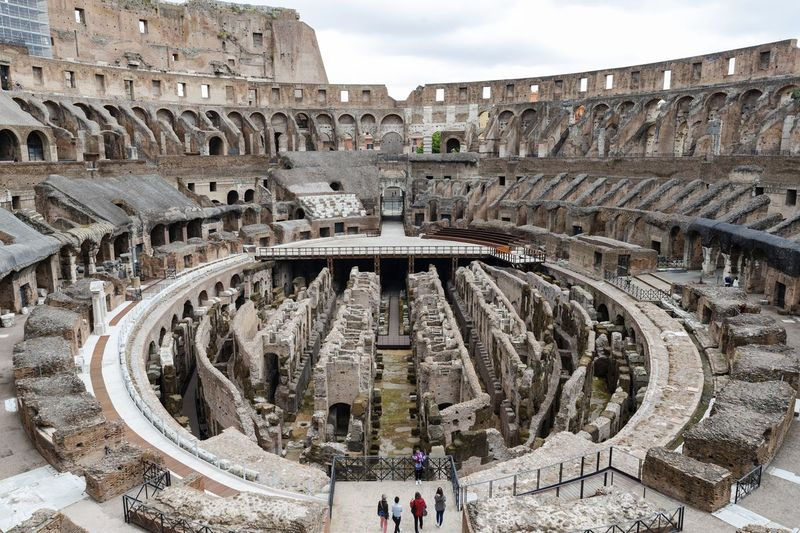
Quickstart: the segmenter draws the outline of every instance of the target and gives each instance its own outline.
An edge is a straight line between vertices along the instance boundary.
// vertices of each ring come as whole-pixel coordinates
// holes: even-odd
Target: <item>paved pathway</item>
[[[335,486],[333,514],[330,529],[331,533],[345,533],[380,532],[377,505],[382,493],[386,495],[388,500],[393,504],[394,496],[398,496],[403,507],[403,517],[401,523],[403,533],[414,532],[414,524],[409,505],[416,491],[420,492],[428,507],[428,516],[424,517],[424,531],[441,531],[447,533],[461,533],[461,516],[455,507],[455,503],[450,482],[446,480],[434,482],[424,482],[420,487],[411,481],[355,482],[337,482]],[[441,486],[447,499],[447,505],[442,528],[435,528],[434,493]],[[388,532],[393,532],[393,523],[390,518]]]

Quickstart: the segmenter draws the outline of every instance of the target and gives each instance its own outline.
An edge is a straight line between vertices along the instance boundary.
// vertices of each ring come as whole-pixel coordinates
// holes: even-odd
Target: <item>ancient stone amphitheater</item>
[[[800,526],[800,426],[796,396],[800,383],[800,50],[792,40],[637,66],[547,77],[422,85],[401,101],[390,98],[384,85],[329,85],[313,31],[293,10],[192,0],[183,4],[124,0],[5,0],[0,7],[0,258],[0,531],[355,532],[378,530],[377,504],[381,494],[401,499],[405,532],[414,524],[408,502],[419,490],[431,509],[424,525],[433,528],[434,491],[441,486],[447,499],[442,530],[464,532],[797,531]],[[428,454],[417,485],[411,454],[416,446]]]

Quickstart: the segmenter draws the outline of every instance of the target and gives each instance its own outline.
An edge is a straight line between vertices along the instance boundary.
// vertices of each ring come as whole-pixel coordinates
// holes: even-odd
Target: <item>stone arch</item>
[[[215,296],[219,297],[225,289],[223,284],[221,281],[217,281],[214,287],[215,292]]]
[[[381,152],[392,154],[401,154],[403,151],[403,138],[398,132],[389,132],[384,134],[381,140]]]
[[[458,138],[452,137],[446,141],[445,145],[446,153],[457,153],[461,151],[461,144]]]
[[[215,156],[224,155],[224,142],[221,137],[217,136],[211,136],[208,141],[208,155]]]
[[[192,110],[186,110],[181,113],[181,118],[189,124],[194,127],[198,127],[198,117],[196,113]]]
[[[243,212],[242,219],[242,225],[252,225],[258,223],[258,214],[255,209],[249,208],[251,209],[247,209]]]
[[[308,129],[309,125],[309,118],[307,114],[303,113],[299,113],[295,115],[295,121],[299,129]]]
[[[237,288],[241,283],[241,278],[238,274],[234,274],[231,278],[230,283],[230,287],[233,288]]]
[[[330,406],[328,412],[328,418],[327,423],[333,426],[335,436],[340,437],[346,436],[348,432],[351,408],[350,404],[344,403],[337,403]]]
[[[276,152],[284,152],[288,150],[288,139],[287,135],[288,127],[288,118],[284,113],[278,112],[272,115],[270,122],[273,132],[274,138],[272,139]]]
[[[376,121],[374,115],[367,113],[362,115],[360,121],[361,129],[362,133],[372,135],[376,134]]]
[[[630,114],[635,107],[635,103],[630,100],[625,100],[617,105],[616,112],[624,119],[628,118]]]
[[[757,104],[757,101],[762,97],[763,93],[760,89],[753,88],[746,91],[741,95],[739,100],[740,104],[740,113],[743,115],[754,110]]]
[[[232,205],[236,204],[239,200],[239,193],[235,189],[231,189],[227,194],[226,200],[228,205]]]
[[[798,85],[790,84],[782,87],[776,90],[773,94],[773,100],[776,105],[784,105],[792,101],[792,92],[798,89]]]
[[[4,129],[0,131],[0,161],[20,161],[20,143],[16,134],[12,130]]]
[[[506,110],[501,112],[498,116],[498,126],[501,132],[503,131],[514,118],[514,114],[511,110]]]
[[[167,244],[165,234],[165,226],[162,224],[157,224],[150,230],[150,239],[151,247],[162,246]]]
[[[404,123],[403,119],[399,115],[394,113],[390,113],[385,116],[381,121],[381,132],[384,133],[391,131],[401,133]]]
[[[538,117],[537,112],[534,108],[527,108],[522,112],[521,117],[521,126],[524,131],[528,131],[534,126],[536,122]]]
[[[191,302],[190,300],[186,300],[183,305],[183,306],[182,318],[193,318],[194,316],[194,307]]]
[[[45,161],[49,160],[49,154],[48,150],[49,146],[47,138],[43,133],[37,130],[33,130],[28,135],[26,143],[27,144],[28,160],[31,161]]]
[[[246,189],[245,193],[244,194],[244,200],[246,203],[250,203],[254,202],[255,198],[255,190],[253,189]]]
[[[203,290],[199,293],[198,298],[198,306],[202,306],[204,302],[208,301],[209,300],[208,295],[206,290]]]
[[[715,114],[724,106],[728,96],[727,93],[721,92],[715,92],[707,98],[705,103],[705,107],[709,115]]]
[[[609,310],[605,304],[601,304],[596,307],[597,315],[597,322],[609,322]]]

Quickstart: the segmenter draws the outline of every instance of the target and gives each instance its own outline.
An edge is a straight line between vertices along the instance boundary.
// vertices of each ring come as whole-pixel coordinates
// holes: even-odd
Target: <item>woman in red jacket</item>
[[[419,492],[416,492],[414,499],[410,503],[411,511],[414,518],[415,529],[415,533],[419,533],[419,529],[422,529],[423,525],[423,518],[427,513],[427,504]]]

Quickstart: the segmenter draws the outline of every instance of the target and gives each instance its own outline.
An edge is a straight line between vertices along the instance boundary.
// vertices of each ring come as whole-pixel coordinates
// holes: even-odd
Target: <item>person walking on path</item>
[[[380,501],[378,502],[377,513],[380,519],[380,527],[382,532],[386,533],[387,531],[389,512],[389,508],[385,493],[383,494]]]
[[[392,519],[395,525],[394,533],[400,533],[400,525],[403,511],[402,507],[399,502],[399,497],[396,496],[394,499],[394,503],[392,507]]]
[[[422,482],[423,473],[424,469],[424,464],[427,458],[425,454],[419,447],[415,447],[415,450],[412,456],[414,462],[415,474],[415,484],[420,485]]]
[[[423,517],[427,515],[427,504],[419,492],[416,492],[414,499],[410,502],[411,512],[414,517],[415,533],[419,533],[419,530],[423,528]]]
[[[434,497],[435,503],[436,519],[436,523],[437,527],[441,527],[443,523],[443,519],[444,513],[446,506],[446,498],[441,487],[439,487]]]

